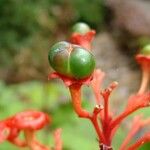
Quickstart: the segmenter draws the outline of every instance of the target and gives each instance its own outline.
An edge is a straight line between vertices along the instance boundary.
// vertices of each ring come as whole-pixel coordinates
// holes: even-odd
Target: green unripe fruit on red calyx
[[[93,56],[92,53],[85,49],[79,46],[67,42],[61,41],[63,42],[59,42],[52,46],[49,52],[48,58],[50,64],[55,71],[65,76],[70,77],[77,79],[83,79],[89,76],[93,73],[95,66],[95,61]]]
[[[142,49],[140,50],[140,54],[146,55],[150,55],[150,44],[148,45],[147,45]]]
[[[75,24],[72,29],[73,34],[74,33],[85,34],[91,30],[89,26],[85,23],[80,22],[80,23]]]

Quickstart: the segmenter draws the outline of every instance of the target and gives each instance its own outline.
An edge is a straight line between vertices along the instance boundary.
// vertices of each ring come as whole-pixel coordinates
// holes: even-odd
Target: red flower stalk
[[[141,48],[140,54],[137,54],[136,56],[136,60],[141,67],[142,71],[142,80],[140,88],[138,93],[144,93],[146,91],[148,84],[149,86],[150,78],[150,45],[145,46],[142,50]]]
[[[118,124],[120,124],[123,120],[124,119],[137,110],[144,107],[149,107],[150,105],[150,93],[147,93],[143,94],[139,94],[132,96],[129,98],[127,106],[123,113],[122,113],[117,117],[113,120],[112,120],[110,125],[111,129],[115,128]]]
[[[69,88],[71,95],[73,107],[76,113],[79,117],[84,118],[90,120],[94,127],[97,134],[100,147],[100,150],[112,150],[112,139],[118,128],[124,119],[137,110],[146,107],[150,106],[150,92],[144,93],[147,87],[149,79],[150,69],[150,57],[148,56],[139,55],[136,57],[138,62],[141,66],[144,72],[141,87],[138,93],[130,97],[129,97],[128,101],[127,106],[123,112],[115,118],[114,118],[112,113],[109,107],[109,97],[113,90],[117,87],[118,83],[114,81],[109,87],[104,90],[100,89],[102,81],[105,75],[105,73],[100,70],[94,70],[93,74],[91,74],[86,78],[82,79],[78,79],[73,77],[68,77],[68,75],[64,73],[63,75],[58,73],[53,73],[49,75],[48,79],[55,78],[59,78],[63,80],[65,84]],[[134,144],[128,147],[129,142],[138,131],[143,127],[150,124],[150,119],[144,121],[137,117],[133,122],[134,129],[128,134],[121,146],[119,150],[133,150],[139,148],[144,142],[150,141],[149,134],[145,135]],[[91,43],[93,36],[95,32],[92,33],[87,26],[84,25],[83,28],[77,28],[77,32],[74,32],[71,37],[71,42],[80,46],[84,47],[89,50],[91,49]],[[92,113],[87,111],[82,106],[81,89],[84,84],[91,85],[93,89],[95,96],[97,105],[94,108]],[[77,73],[79,69],[83,69],[78,66]],[[52,66],[56,72],[57,68],[56,69]],[[50,55],[51,58],[54,55]],[[66,73],[68,68],[64,68],[67,70]],[[146,53],[147,55],[147,50]],[[149,55],[149,50],[148,53]],[[82,56],[81,59],[82,61]]]
[[[67,77],[64,76],[58,73],[53,73],[49,75],[48,78],[49,79],[55,78],[59,78],[63,80],[65,85],[69,87],[71,95],[73,95],[71,96],[75,98],[73,99],[72,103],[73,101],[73,106],[75,110],[79,117],[85,117],[89,118],[90,116],[88,112],[83,109],[82,108],[81,104],[81,100],[77,98],[80,97],[81,97],[81,88],[82,84],[88,84],[86,85],[90,84],[90,82],[93,77],[92,75],[89,77],[84,79],[78,80],[73,78]]]
[[[72,103],[75,111],[79,117],[89,119],[92,123],[96,131],[99,138],[99,141],[104,144],[110,144],[110,138],[108,138],[108,136],[110,137],[111,135],[111,134],[107,132],[106,126],[111,120],[111,116],[108,109],[108,98],[110,95],[110,94],[117,85],[117,83],[115,82],[111,84],[108,88],[101,93],[105,101],[104,107],[102,106],[104,105],[96,105],[94,109],[92,114],[87,111],[83,108],[82,107],[81,92],[81,88],[83,84],[90,84],[90,80],[92,85],[94,86],[93,83],[99,83],[101,82],[96,82],[96,80],[101,81],[98,79],[102,79],[104,74],[99,70],[95,70],[92,76],[85,80],[79,80],[69,79],[69,85],[68,82],[66,83],[66,78],[63,78],[63,76],[59,74],[56,75],[56,73],[51,75],[49,75],[49,79],[52,78],[59,78],[63,79],[63,80],[66,85],[68,85],[70,91],[72,99]],[[99,115],[101,115],[101,120],[103,125],[103,129],[104,131],[101,130],[99,125],[98,120]],[[102,112],[104,108],[104,119],[103,117],[102,119],[101,110]],[[101,73],[102,77],[97,77],[98,73],[100,75]],[[103,132],[105,132],[106,135],[105,136]],[[110,147],[109,145],[108,147]]]
[[[150,106],[150,93],[140,94],[134,95],[129,98],[127,106],[124,112],[122,113],[117,117],[113,119],[112,116],[112,112],[110,112],[109,105],[109,97],[112,91],[116,88],[117,84],[117,82],[113,82],[108,88],[100,92],[99,92],[103,98],[104,102],[104,107],[102,104],[98,105],[96,105],[92,113],[89,112],[82,107],[81,88],[84,83],[88,84],[89,85],[91,81],[91,85],[99,83],[100,82],[96,82],[96,80],[101,81],[98,79],[102,79],[104,74],[102,73],[98,70],[97,70],[93,72],[93,77],[90,77],[90,81],[89,79],[82,81],[84,80],[79,80],[69,79],[69,82],[66,83],[66,78],[62,77],[61,75],[57,74],[56,73],[49,76],[49,78],[54,78],[59,77],[63,80],[68,87],[69,87],[72,99],[72,103],[75,111],[79,117],[89,119],[92,123],[95,129],[99,139],[100,145],[101,150],[107,150],[112,149],[111,144],[112,139],[117,129],[121,123],[127,116],[136,111],[136,110],[141,108]],[[128,138],[129,139],[142,127],[150,123],[150,122],[146,123],[138,121],[140,122],[137,125],[137,127]],[[97,74],[102,75],[102,77],[97,78]],[[99,123],[101,121],[102,129]],[[97,87],[97,85],[94,86]],[[68,81],[68,77],[67,80]]]

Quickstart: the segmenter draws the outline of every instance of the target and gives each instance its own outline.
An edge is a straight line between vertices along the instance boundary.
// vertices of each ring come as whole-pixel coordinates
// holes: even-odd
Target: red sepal
[[[76,44],[81,46],[89,50],[91,49],[91,43],[96,33],[95,30],[92,30],[88,32],[83,35],[84,34],[74,33],[72,34],[70,40],[70,41],[72,44]]]
[[[90,76],[86,78],[78,80],[74,78],[67,77],[56,72],[49,74],[48,77],[49,81],[50,79],[59,78],[62,80],[63,80],[64,84],[69,87],[70,86],[74,84],[79,84],[80,85],[84,84],[89,85],[93,77],[93,75]]]

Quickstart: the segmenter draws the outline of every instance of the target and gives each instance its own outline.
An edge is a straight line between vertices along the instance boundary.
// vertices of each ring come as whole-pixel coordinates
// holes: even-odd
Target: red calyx
[[[70,39],[70,41],[71,43],[79,45],[89,50],[91,49],[91,42],[93,39],[96,32],[94,31],[96,30],[92,30],[88,32],[83,35],[84,34],[74,33],[73,33]]]
[[[49,81],[50,79],[59,78],[62,80],[63,80],[63,81],[66,86],[70,86],[74,84],[80,84],[80,85],[84,84],[89,85],[93,77],[93,75],[90,76],[84,79],[82,79],[78,80],[73,78],[67,77],[56,72],[49,74],[48,77]]]
[[[149,70],[150,68],[149,65],[150,67],[150,56],[148,55],[149,56],[145,55],[139,54],[137,56],[136,54],[136,59],[139,64],[142,65],[147,65],[145,66],[149,67]]]

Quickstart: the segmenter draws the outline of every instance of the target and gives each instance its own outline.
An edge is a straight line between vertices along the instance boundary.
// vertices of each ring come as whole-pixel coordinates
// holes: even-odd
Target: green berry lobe
[[[141,48],[140,54],[146,55],[150,55],[150,44],[148,45],[146,45],[142,50]]]
[[[89,26],[85,23],[80,22],[80,23],[75,24],[72,29],[73,34],[74,33],[85,34],[91,30]]]
[[[81,47],[67,42],[62,41],[57,43],[52,46],[49,52],[48,58],[49,60],[49,62],[53,69],[57,72],[68,77],[71,77],[77,79],[83,79],[89,76],[93,73],[95,66],[95,60],[93,55],[92,54],[92,53]]]

